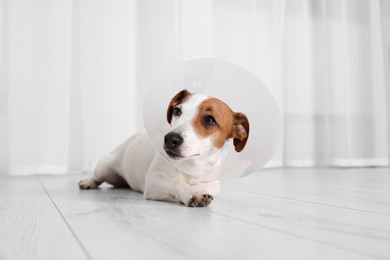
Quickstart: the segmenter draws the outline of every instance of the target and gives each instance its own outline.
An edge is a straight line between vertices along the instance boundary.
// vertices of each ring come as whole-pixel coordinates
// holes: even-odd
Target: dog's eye
[[[178,117],[182,114],[182,112],[180,108],[176,107],[173,109],[172,115],[173,113],[173,116]]]
[[[206,115],[203,119],[205,125],[208,126],[212,126],[217,125],[217,123],[213,116],[209,115]]]

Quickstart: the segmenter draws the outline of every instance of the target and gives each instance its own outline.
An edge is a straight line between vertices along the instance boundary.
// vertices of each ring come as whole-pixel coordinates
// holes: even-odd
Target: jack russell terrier
[[[98,162],[92,178],[79,182],[80,189],[93,189],[106,182],[116,187],[129,187],[133,190],[144,193],[144,199],[161,200],[182,203],[190,207],[201,207],[208,206],[220,190],[219,181],[207,182],[182,172],[164,158],[155,150],[146,134],[136,134],[130,138]],[[171,159],[188,162],[197,165],[218,165],[220,161],[220,152],[227,141],[232,138],[235,151],[240,152],[244,149],[249,135],[249,123],[245,114],[233,112],[228,105],[218,99],[199,94],[195,94],[182,90],[173,97],[167,109],[167,120],[172,130],[164,136],[164,150]]]

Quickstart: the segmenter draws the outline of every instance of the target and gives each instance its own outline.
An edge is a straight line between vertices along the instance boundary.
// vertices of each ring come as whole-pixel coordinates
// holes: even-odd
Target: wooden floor
[[[54,176],[46,175],[22,177],[0,177],[0,259],[180,259],[301,259],[390,259],[390,169],[283,169],[263,171],[240,180],[223,182],[221,194],[206,208],[188,208],[179,204],[143,200],[142,195],[127,189],[113,189],[107,185],[97,190],[79,190],[77,182],[86,176],[78,175]]]

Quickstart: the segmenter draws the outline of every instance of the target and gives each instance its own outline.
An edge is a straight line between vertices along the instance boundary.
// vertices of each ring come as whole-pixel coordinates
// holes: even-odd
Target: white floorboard
[[[47,175],[24,177],[0,177],[0,259],[53,259],[53,255],[69,259],[258,259],[390,259],[390,169],[280,169],[266,170],[239,180],[223,182],[221,194],[206,208],[188,208],[179,204],[143,200],[142,195],[127,189],[114,189],[107,185],[98,190],[78,190],[77,181],[86,177],[79,175],[67,175],[63,176]]]
[[[36,176],[31,176],[27,177],[0,177],[0,259],[88,259],[80,244],[72,233],[50,198],[46,193]]]

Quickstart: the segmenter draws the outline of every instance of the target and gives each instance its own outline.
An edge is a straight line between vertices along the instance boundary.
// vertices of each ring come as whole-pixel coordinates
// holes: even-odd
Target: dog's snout
[[[172,132],[165,135],[164,140],[165,147],[169,149],[174,149],[178,147],[182,144],[184,140],[183,139],[179,134]]]

